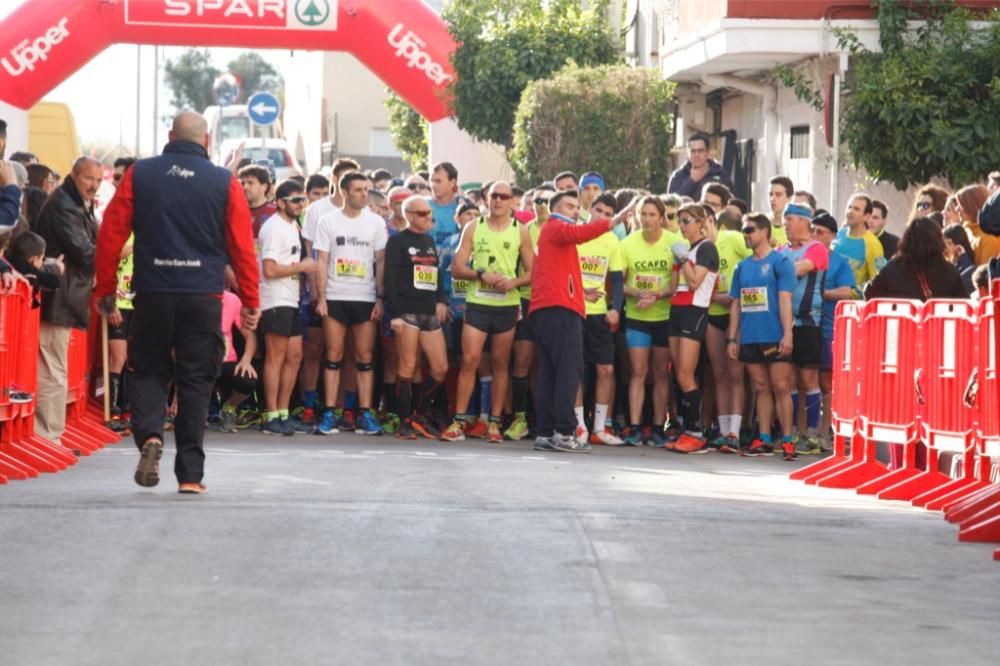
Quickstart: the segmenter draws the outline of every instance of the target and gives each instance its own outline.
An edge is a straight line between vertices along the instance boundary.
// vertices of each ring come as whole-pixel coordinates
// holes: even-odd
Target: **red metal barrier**
[[[941,510],[975,494],[990,485],[991,458],[1000,458],[1000,387],[997,370],[997,341],[994,302],[990,299],[981,299],[977,305],[977,378],[965,398],[974,404],[976,415],[975,448],[963,461],[962,476],[944,488],[914,498],[914,504],[933,510]]]
[[[843,301],[837,304],[834,327],[832,379],[833,384],[831,400],[832,425],[834,430],[833,455],[790,473],[791,479],[814,483],[837,468],[852,463],[847,454],[847,442],[852,442],[857,431],[856,424],[858,412],[860,356],[861,347],[859,338],[863,303],[859,301]]]
[[[911,458],[917,437],[917,398],[913,384],[918,366],[919,326],[920,302],[905,300],[879,300],[866,303],[863,310],[861,329],[862,352],[861,356],[859,408],[858,426],[851,451],[851,462],[818,479],[816,483],[820,487],[856,488],[888,474],[888,468],[876,459],[876,442],[903,444]]]
[[[930,491],[945,488],[954,481],[951,476],[940,471],[941,452],[961,453],[968,469],[974,466],[975,413],[965,398],[974,375],[978,359],[976,345],[976,309],[971,300],[929,300],[923,307],[921,317],[920,380],[917,393],[921,396],[920,413],[921,440],[927,447],[926,469],[922,473],[882,490],[877,496],[882,499],[911,500]]]

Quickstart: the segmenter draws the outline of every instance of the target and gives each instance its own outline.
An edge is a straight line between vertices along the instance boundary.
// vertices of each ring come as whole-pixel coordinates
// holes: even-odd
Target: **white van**
[[[223,142],[234,139],[246,139],[252,137],[264,137],[271,138],[275,137],[275,125],[264,127],[252,125],[245,103],[222,107],[213,105],[208,107],[204,110],[203,115],[206,119],[211,137],[211,142],[208,153],[210,158],[214,163],[219,163],[222,157],[221,152]]]

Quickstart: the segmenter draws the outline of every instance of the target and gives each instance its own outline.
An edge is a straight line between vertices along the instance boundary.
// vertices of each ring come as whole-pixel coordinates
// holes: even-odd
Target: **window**
[[[808,125],[802,126],[793,126],[790,131],[791,136],[790,159],[809,159],[809,147],[810,129]]]

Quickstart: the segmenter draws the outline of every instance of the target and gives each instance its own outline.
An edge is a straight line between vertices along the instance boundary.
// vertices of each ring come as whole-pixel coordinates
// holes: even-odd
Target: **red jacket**
[[[246,199],[239,182],[234,176],[229,181],[224,227],[226,251],[237,280],[240,298],[245,307],[259,308],[259,269],[253,242],[250,213]],[[96,256],[96,282],[95,293],[98,298],[114,294],[116,290],[120,251],[133,229],[134,202],[133,183],[134,168],[130,168],[119,183],[115,194],[107,208],[98,234]],[[143,242],[137,238],[136,243]]]
[[[552,215],[543,227],[538,240],[536,254],[532,270],[532,295],[529,310],[529,314],[541,309],[552,307],[559,307],[575,311],[581,318],[585,317],[585,306],[581,270],[576,246],[600,236],[609,230],[613,224],[611,220],[601,220],[583,225],[569,224]]]

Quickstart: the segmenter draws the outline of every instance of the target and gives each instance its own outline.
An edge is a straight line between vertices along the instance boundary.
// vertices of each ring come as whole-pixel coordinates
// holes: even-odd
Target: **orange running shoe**
[[[487,439],[488,427],[486,422],[478,418],[476,421],[472,423],[466,422],[464,433],[467,437],[482,439]]]
[[[683,433],[669,448],[677,453],[692,454],[707,453],[706,441],[704,438],[695,436],[688,433]]]

